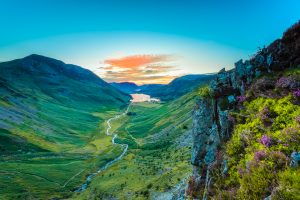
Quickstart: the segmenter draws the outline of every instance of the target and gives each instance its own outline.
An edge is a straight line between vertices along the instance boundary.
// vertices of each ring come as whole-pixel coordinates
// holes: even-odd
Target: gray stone
[[[236,100],[234,96],[232,95],[231,95],[227,97],[229,103],[234,103]]]
[[[230,123],[228,119],[228,110],[222,111],[220,110],[218,111],[219,115],[219,123],[221,128],[220,131],[221,132],[220,135],[222,138],[228,138],[230,137],[230,133],[229,126],[230,128]]]
[[[264,56],[260,55],[257,55],[259,56],[255,56],[257,57],[255,58],[258,65],[260,66],[264,63],[265,59]]]
[[[267,65],[270,66],[273,62],[272,54],[269,54],[267,57]]]
[[[220,140],[218,131],[217,126],[216,124],[213,124],[209,132],[210,134],[208,140],[208,144],[206,146],[206,152],[207,152],[204,159],[204,163],[207,165],[208,165],[212,164],[215,160],[215,154],[217,150],[218,145],[220,144]]]
[[[258,69],[256,69],[255,72],[255,77],[259,77],[261,75],[261,71]]]
[[[238,77],[241,77],[246,75],[246,70],[242,59],[240,60],[239,61],[235,63],[235,71]]]
[[[227,175],[228,171],[228,161],[227,160],[223,160],[223,168],[222,175]]]
[[[192,160],[192,164],[198,166],[202,164],[206,149],[206,144],[209,138],[210,132],[210,127],[212,126],[213,122],[213,115],[212,111],[213,107],[211,100],[207,99],[204,99],[200,98],[197,103],[197,109],[195,109],[193,119],[193,141]]]
[[[271,200],[271,195],[265,198],[263,199],[266,200]]]
[[[293,152],[291,155],[291,159],[290,166],[293,167],[298,167],[299,166],[300,158],[300,152]]]

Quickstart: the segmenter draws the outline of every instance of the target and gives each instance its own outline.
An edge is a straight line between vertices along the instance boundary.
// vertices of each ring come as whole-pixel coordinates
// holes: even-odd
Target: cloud
[[[100,68],[103,70],[103,75],[102,73],[103,78],[109,82],[122,82],[127,81],[134,82],[138,84],[157,83],[167,83],[178,76],[170,75],[177,70],[174,61],[176,60],[176,56],[170,55],[160,54],[162,55],[133,55],[120,58],[108,59],[103,62],[105,66]]]
[[[136,68],[149,64],[161,62],[169,61],[173,60],[173,56],[169,55],[133,55],[131,56],[127,56],[122,58],[116,59],[108,59],[104,61],[104,63],[109,65],[112,67],[131,68]]]

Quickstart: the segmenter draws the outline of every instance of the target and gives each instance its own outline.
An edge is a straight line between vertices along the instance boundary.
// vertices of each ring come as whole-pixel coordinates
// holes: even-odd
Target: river
[[[123,148],[123,152],[117,157],[100,168],[95,172],[87,176],[86,180],[85,181],[79,188],[74,191],[76,192],[81,192],[87,189],[88,186],[94,177],[99,173],[105,170],[116,162],[120,160],[126,153],[128,149],[128,145],[127,144],[123,144],[115,143],[115,139],[119,136],[116,134],[114,134],[110,132],[111,126],[111,122],[127,114],[131,105],[132,104],[129,104],[126,110],[121,114],[115,116],[111,118],[106,121],[108,127],[107,127],[106,131],[106,135],[111,136],[109,135],[113,135],[112,139],[111,141],[113,145],[119,145]]]

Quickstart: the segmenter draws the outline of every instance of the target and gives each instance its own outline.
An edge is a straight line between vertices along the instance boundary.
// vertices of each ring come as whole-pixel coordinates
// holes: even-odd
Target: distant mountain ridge
[[[125,93],[130,94],[136,92],[138,89],[139,91],[139,86],[136,84],[132,82],[119,82],[121,83],[115,82],[113,82],[109,84],[113,85],[112,86],[116,88]]]
[[[170,100],[175,99],[203,85],[208,84],[210,80],[214,79],[214,74],[195,74],[191,75],[186,75],[175,79],[168,84],[161,87],[157,90],[155,90],[147,92],[147,94],[151,95],[151,96],[159,98],[162,100]]]
[[[128,82],[114,83],[116,82],[110,83],[110,84],[120,90],[128,94],[135,93],[142,93],[150,95],[153,97],[156,97],[166,101],[170,100],[175,99],[195,89],[204,84],[208,84],[209,81],[213,79],[215,75],[213,74],[192,74],[176,78],[168,84],[147,84],[139,86],[134,83]]]

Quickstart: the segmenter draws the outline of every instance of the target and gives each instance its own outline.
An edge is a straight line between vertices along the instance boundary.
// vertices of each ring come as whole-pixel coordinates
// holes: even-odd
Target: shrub
[[[244,103],[242,102],[246,101],[246,96],[237,96],[237,99],[238,103]]]
[[[295,121],[299,124],[300,124],[300,115],[299,115],[295,117]]]
[[[295,98],[300,97],[300,89],[298,87],[298,89],[293,91],[293,95]]]
[[[260,162],[260,161],[265,159],[267,156],[267,155],[266,151],[262,150],[255,152],[254,156],[254,160],[256,163]]]
[[[271,151],[269,157],[270,155],[269,159],[272,161],[274,161],[274,169],[276,170],[280,170],[285,168],[288,164],[289,163],[289,159],[283,152],[279,151]]]
[[[237,123],[236,122],[236,120],[235,117],[231,114],[233,113],[229,113],[228,116],[228,120],[233,124]],[[299,116],[299,118],[300,118],[300,117]]]
[[[257,98],[249,102],[244,103],[245,108],[235,115],[240,116],[245,116],[245,121],[237,120],[233,134],[230,140],[226,145],[226,157],[228,157],[229,172],[222,184],[227,186],[223,190],[228,190],[228,188],[234,188],[237,192],[237,199],[263,199],[271,194],[278,186],[278,181],[280,182],[282,178],[281,174],[288,170],[289,162],[289,155],[294,151],[300,151],[300,131],[299,127],[300,117],[300,106],[294,105],[292,96],[287,96],[281,99],[261,98]],[[280,189],[280,195],[284,197],[288,197],[288,192]],[[264,126],[266,121],[271,122],[268,126]],[[291,198],[281,198],[284,199],[293,199]]]
[[[199,89],[199,96],[203,98],[211,98],[212,97],[212,93],[211,89],[207,86],[205,87],[203,87]]]
[[[197,189],[198,191],[198,187],[197,185],[195,176],[191,176],[188,182],[188,187],[186,192],[189,198],[190,197],[196,197],[198,192]]]
[[[293,88],[293,87],[295,84],[296,80],[291,76],[286,77],[282,76],[284,77],[279,78],[276,83],[276,87],[281,88]]]
[[[300,149],[299,142],[300,144],[300,132],[299,128],[291,127],[287,128],[286,128],[280,131],[280,135],[278,137],[280,141],[280,143],[284,145],[284,148],[282,149],[285,149],[286,153],[290,154],[293,151],[299,151]]]
[[[148,190],[149,189],[152,188],[153,184],[151,183],[147,185]]]
[[[263,135],[260,140],[260,143],[264,145],[265,147],[269,147],[271,144],[271,138],[266,135]]]
[[[252,167],[247,174],[246,172],[240,180],[240,187],[238,191],[238,199],[248,200],[257,199],[264,199],[269,194],[273,184],[274,184],[272,180],[273,180],[274,176],[270,167],[267,167],[267,164],[264,162],[257,166],[252,166]]]
[[[300,177],[299,175],[300,173],[300,168],[295,168],[297,169],[292,168],[288,168],[288,169],[284,171],[279,174],[279,181],[277,189],[272,192],[272,200],[291,199],[295,200],[300,198]]]

